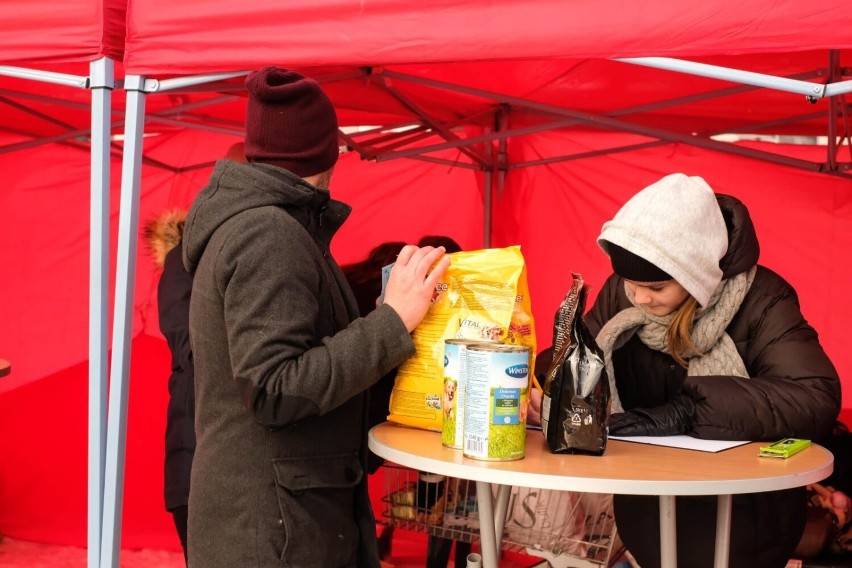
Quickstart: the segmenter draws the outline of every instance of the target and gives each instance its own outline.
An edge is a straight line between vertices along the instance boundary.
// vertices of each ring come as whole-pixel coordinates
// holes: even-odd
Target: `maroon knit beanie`
[[[271,66],[252,72],[246,79],[248,94],[245,143],[245,154],[248,161],[270,164],[281,167],[301,177],[307,177],[324,172],[335,164],[339,154],[337,117],[332,104],[317,82],[291,71]]]

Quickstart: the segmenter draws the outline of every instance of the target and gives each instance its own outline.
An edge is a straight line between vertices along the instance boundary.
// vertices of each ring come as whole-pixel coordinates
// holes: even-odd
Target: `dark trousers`
[[[188,563],[187,547],[187,535],[188,513],[188,506],[182,506],[171,509],[170,511],[173,517],[174,522],[183,550],[185,561],[185,563]]]
[[[454,564],[455,568],[465,568],[467,565],[467,557],[471,551],[471,543],[462,541],[454,541],[455,540],[429,535],[427,542],[427,557],[426,568],[447,568],[452,546],[455,542]]]

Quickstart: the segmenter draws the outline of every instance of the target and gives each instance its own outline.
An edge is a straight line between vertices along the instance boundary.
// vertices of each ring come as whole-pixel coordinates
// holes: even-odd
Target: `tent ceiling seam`
[[[396,148],[417,142],[434,135],[433,131],[426,124],[419,124],[416,128],[398,132],[389,132],[385,135],[374,138],[358,145],[364,150],[360,152],[364,159],[376,159],[379,155],[384,155]],[[451,129],[472,122],[478,121],[486,117],[491,117],[495,116],[495,110],[490,108],[484,111],[467,116],[455,121],[444,123],[444,128]],[[453,145],[448,147],[470,146],[474,143],[467,138],[456,137],[455,141],[446,141]],[[410,149],[407,156],[399,156],[393,155],[392,158],[412,156],[425,153],[416,148]],[[393,142],[380,146],[376,145],[391,139]],[[390,127],[373,130],[375,131],[384,132]]]
[[[736,146],[732,144],[701,137],[677,133],[628,123],[611,117],[573,110],[533,101],[525,101],[516,97],[463,86],[450,86],[449,88],[468,94],[520,106],[525,106],[569,117],[594,127],[627,132],[665,140],[675,141],[704,148],[767,161],[819,172],[825,171],[824,165],[774,154]],[[430,79],[389,71],[385,71],[388,76],[444,89],[448,84]]]
[[[434,119],[398,91],[384,75],[379,75],[379,85],[411,112],[415,114],[424,124],[449,141],[460,141],[461,139],[438,121]],[[489,160],[476,150],[466,145],[461,145],[459,149],[482,166],[490,165]]]

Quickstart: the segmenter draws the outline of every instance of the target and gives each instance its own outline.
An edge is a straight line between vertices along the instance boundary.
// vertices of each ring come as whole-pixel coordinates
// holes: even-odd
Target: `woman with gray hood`
[[[610,434],[620,436],[662,436],[684,434],[707,439],[773,441],[787,436],[817,440],[829,435],[840,408],[840,383],[835,369],[821,347],[816,333],[801,314],[796,292],[781,276],[757,263],[760,247],[746,207],[734,197],[716,194],[702,178],[673,173],[635,194],[602,229],[598,243],[611,260],[613,271],[585,319],[605,355],[611,386]],[[790,490],[733,496],[730,564],[732,568],[784,568],[801,537],[806,519],[805,487]],[[676,504],[678,565],[697,568],[713,566],[716,504],[714,497],[677,497]],[[627,495],[614,497],[615,520],[622,540],[643,568],[660,566],[658,499]]]

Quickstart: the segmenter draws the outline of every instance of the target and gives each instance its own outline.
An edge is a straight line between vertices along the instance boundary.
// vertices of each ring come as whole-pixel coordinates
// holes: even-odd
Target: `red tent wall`
[[[0,256],[3,260],[5,276],[0,284],[3,307],[3,323],[0,327],[0,348],[13,364],[13,374],[0,382],[0,392],[16,384],[45,376],[87,359],[89,240],[89,157],[87,151],[53,144],[15,153],[0,154],[0,168],[11,173],[0,196],[0,209],[5,217],[0,227]],[[21,139],[0,136],[0,144]],[[113,171],[118,170],[119,162],[113,161]]]
[[[540,347],[550,345],[552,317],[569,284],[572,272],[581,272],[595,293],[609,273],[608,260],[595,243],[600,228],[635,191],[674,171],[704,177],[715,191],[737,196],[749,207],[761,244],[760,263],[778,272],[796,287],[805,316],[820,334],[821,341],[838,370],[844,385],[844,408],[852,405],[852,357],[846,347],[847,323],[852,315],[852,305],[845,300],[845,285],[852,276],[852,267],[846,259],[852,243],[852,180],[821,175],[681,145],[667,146],[513,171],[495,218],[495,246],[521,242],[528,265]],[[549,132],[509,146],[522,160],[548,153],[555,148],[591,149],[631,143],[630,135],[581,135]],[[802,158],[818,160],[824,147],[790,146],[783,151]],[[772,146],[766,143],[742,143],[757,148]]]
[[[0,431],[4,432],[4,456],[0,470],[0,532],[14,537],[84,546],[85,542],[86,446],[86,308],[81,303],[88,276],[86,203],[78,199],[87,186],[85,152],[53,146],[0,158],[0,166],[33,172],[18,185],[0,194],[0,210],[12,211],[0,229],[3,258],[11,259],[21,277],[0,279],[0,297],[25,300],[4,302],[4,325],[0,327],[0,344],[15,364],[12,376],[3,379],[0,400]],[[704,176],[716,190],[739,196],[750,208],[762,242],[761,262],[785,276],[799,291],[802,307],[848,385],[852,361],[843,344],[852,309],[841,295],[841,287],[852,275],[837,253],[852,247],[852,182],[677,145],[510,171],[501,197],[495,195],[494,246],[520,244],[529,268],[530,285],[540,349],[549,345],[553,314],[566,289],[572,271],[582,272],[595,292],[609,272],[607,261],[594,242],[600,227],[634,191],[674,170]],[[409,160],[369,163],[350,152],[342,157],[331,186],[334,196],[354,206],[352,216],[334,241],[334,253],[341,262],[356,261],[384,240],[413,240],[427,233],[449,234],[469,250],[482,245],[482,176],[465,169]],[[170,520],[162,507],[162,462],[168,352],[157,330],[155,271],[140,244],[134,311],[123,546],[179,548]],[[144,220],[166,208],[188,204],[209,173],[209,168],[181,173],[145,166],[140,219]],[[170,164],[222,155],[235,138],[186,130],[146,140],[146,154]],[[551,133],[515,139],[509,147],[513,160],[527,159],[558,148],[594,148],[630,142],[627,136]],[[823,148],[792,147],[784,150],[813,159]]]
[[[0,342],[3,357],[13,361],[13,374],[0,381],[0,431],[4,432],[3,459],[0,463],[0,534],[29,540],[86,546],[87,391],[88,381],[87,349],[88,223],[88,186],[88,153],[53,143],[13,154],[0,154],[0,168],[20,173],[0,196],[0,211],[9,212],[0,227],[0,258],[6,259],[9,277],[0,280],[0,298],[4,298]],[[332,186],[335,196],[355,206],[350,221],[335,239],[334,252],[341,263],[362,260],[373,246],[385,240],[415,241],[425,234],[447,234],[469,249],[480,247],[482,237],[481,192],[471,171],[406,160],[377,164],[361,161],[357,153],[342,155]],[[163,509],[162,472],[169,352],[159,332],[156,308],[157,274],[141,241],[135,290],[127,443],[126,484],[122,530],[122,546],[180,549],[169,517]],[[142,222],[169,208],[188,206],[209,175],[210,167],[179,172],[150,165],[144,167],[140,215]],[[145,140],[147,158],[174,168],[222,156],[237,138],[190,130],[180,130]],[[112,247],[116,242],[118,179],[112,180]]]

